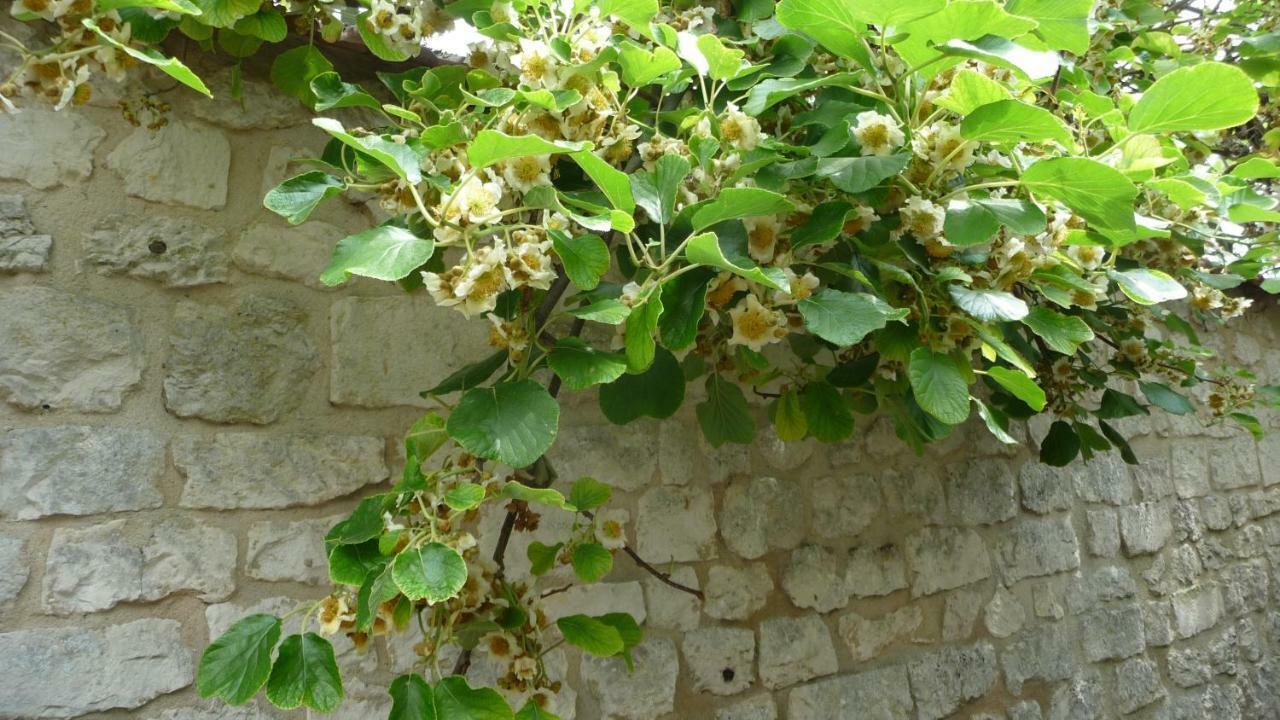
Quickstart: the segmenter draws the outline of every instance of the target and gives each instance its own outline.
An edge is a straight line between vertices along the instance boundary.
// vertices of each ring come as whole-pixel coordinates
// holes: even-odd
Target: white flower
[[[52,21],[68,12],[75,3],[75,0],[49,0],[45,2],[37,2],[26,0],[16,0],[12,3],[10,12],[12,16],[16,17],[20,15],[31,14],[48,21]]]
[[[510,660],[514,658],[519,648],[518,642],[514,636],[505,632],[491,632],[481,639],[480,643],[493,658],[501,660]]]
[[[776,252],[777,240],[781,225],[776,216],[760,216],[743,219],[743,223],[746,229],[748,238],[748,253],[753,259],[762,264],[773,262]]]
[[[733,332],[728,344],[743,345],[756,352],[761,351],[764,346],[782,340],[787,334],[785,317],[783,313],[764,307],[754,294],[749,294],[729,311],[732,322]]]
[[[892,117],[872,111],[867,111],[857,114],[857,123],[851,132],[860,145],[861,155],[887,156],[905,143],[905,136]]]
[[[486,224],[496,221],[500,216],[499,206],[503,197],[503,185],[496,181],[485,181],[477,176],[473,176],[443,200],[442,207],[442,218],[454,222],[462,219],[475,224]]]
[[[748,151],[754,149],[759,143],[761,136],[760,126],[756,119],[741,112],[735,104],[729,103],[725,111],[725,115],[719,120],[720,141],[736,148],[741,151]]]
[[[625,527],[629,519],[629,515],[625,509],[612,509],[601,512],[596,515],[594,533],[596,540],[604,547],[611,550],[616,549],[621,549],[626,543]]]
[[[628,306],[633,306],[638,301],[641,288],[642,287],[634,281],[627,283],[622,289],[619,301]]]
[[[788,292],[774,291],[771,297],[775,305],[787,305],[792,304],[811,296],[813,292],[819,285],[819,279],[809,271],[799,276],[789,267],[782,270],[788,281]]]
[[[974,162],[974,153],[977,147],[977,143],[965,140],[962,136],[959,126],[951,125],[941,125],[933,139],[933,143],[929,158],[934,163],[935,167],[941,165],[950,171],[959,172]]]
[[[547,44],[543,41],[524,38],[520,38],[519,42],[520,52],[511,55],[511,62],[519,71],[523,81],[535,87],[557,87],[559,82],[558,71],[558,62]]]
[[[527,682],[532,681],[537,675],[538,664],[536,658],[529,656],[523,656],[518,658],[512,663],[511,672],[518,679]]]
[[[445,307],[457,306],[461,301],[455,293],[457,283],[461,280],[463,272],[462,266],[456,266],[442,273],[423,271],[422,276],[425,287],[437,305]]]
[[[531,155],[515,158],[503,163],[502,176],[508,186],[522,193],[526,193],[536,187],[550,184],[550,164],[549,155]]]
[[[552,246],[552,240],[539,239],[536,234],[528,231],[519,231],[512,236],[517,240],[516,245],[508,250],[504,270],[506,282],[514,289],[529,287],[545,290],[549,288],[556,275],[549,252]]]
[[[1067,255],[1077,262],[1084,270],[1094,270],[1101,266],[1105,256],[1105,250],[1101,246],[1091,245],[1071,245],[1066,249]]]
[[[345,599],[331,595],[323,599],[318,617],[321,635],[332,635],[338,632],[344,622],[355,620],[355,614],[350,609]]]
[[[945,209],[916,195],[907,200],[900,212],[902,229],[910,233],[921,241],[935,238],[941,234],[945,218]]]
[[[496,306],[497,297],[506,287],[504,266],[507,255],[506,247],[499,242],[491,246],[477,249],[472,255],[470,264],[454,287],[454,296],[460,300],[460,311],[468,317],[493,310]]]

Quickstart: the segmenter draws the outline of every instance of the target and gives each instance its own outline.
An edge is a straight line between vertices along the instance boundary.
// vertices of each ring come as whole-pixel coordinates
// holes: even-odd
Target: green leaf
[[[948,241],[959,247],[966,247],[985,243],[991,240],[1000,227],[1000,223],[996,216],[979,204],[966,200],[952,200],[948,205],[944,222],[944,233]]]
[[[972,201],[974,205],[981,207],[989,212],[1003,225],[1017,234],[1033,235],[1044,231],[1046,227],[1046,218],[1042,210],[1033,203],[1026,200],[1014,199],[977,199]]]
[[[697,232],[706,228],[728,220],[786,213],[793,211],[795,206],[784,196],[774,192],[758,188],[729,188],[722,190],[712,199],[698,203],[688,209],[693,232]]]
[[[404,595],[411,600],[425,599],[430,603],[442,602],[456,596],[467,579],[467,569],[463,558],[453,548],[438,542],[432,542],[423,546],[406,550],[397,555],[392,566],[393,579]]]
[[[1253,83],[1243,71],[1230,65],[1214,62],[1208,62],[1178,69],[1161,78],[1144,93],[1129,115],[1129,129],[1135,133],[1151,132],[1155,133],[1184,131],[1225,129],[1245,123],[1257,113],[1259,100]]]
[[[196,16],[200,16],[202,12],[200,8],[189,0],[97,0],[94,6],[95,10],[100,13],[105,13],[115,10],[130,8],[153,8],[166,11]]]
[[[918,347],[911,353],[908,370],[908,378],[916,400],[923,410],[946,425],[959,425],[968,418],[970,411],[968,384],[960,364],[951,356],[933,351],[924,347]]]
[[[736,384],[724,379],[717,372],[708,376],[705,385],[707,398],[696,406],[696,414],[704,436],[710,445],[717,448],[727,443],[749,444],[754,438],[756,431],[755,423],[742,391]]]
[[[1079,317],[1065,315],[1044,307],[1034,307],[1021,322],[1043,340],[1052,350],[1065,355],[1074,355],[1080,344],[1092,341],[1095,335],[1087,324]]]
[[[743,106],[743,112],[756,117],[770,107],[792,96],[820,87],[835,85],[856,85],[860,75],[854,73],[836,73],[814,78],[797,79],[793,78],[771,78],[763,80],[750,89],[746,103]],[[863,52],[859,43],[858,49]]]
[[[441,720],[432,689],[421,675],[407,674],[398,677],[391,683],[388,691],[392,699],[392,706],[387,720]]]
[[[394,63],[403,62],[412,57],[410,53],[391,43],[379,32],[373,27],[369,12],[363,12],[358,15],[354,25],[362,41],[370,52],[379,59]]]
[[[353,544],[365,542],[378,536],[384,528],[383,513],[387,505],[387,495],[376,495],[362,499],[348,516],[333,526],[325,537],[326,543]]]
[[[590,151],[583,150],[571,154],[571,156],[583,170],[596,184],[614,207],[629,213],[634,212],[637,203],[633,197],[629,178],[626,174],[614,168]]]
[[[794,388],[788,388],[777,401],[774,411],[774,423],[775,431],[779,438],[785,442],[792,442],[802,440],[808,433],[808,426],[806,417],[802,408],[799,395]]]
[[[347,237],[340,241],[335,248],[329,266],[320,274],[320,279],[325,285],[334,286],[340,285],[353,275],[389,281],[398,280],[407,276],[430,259],[434,252],[434,244],[432,240],[421,238],[406,229],[384,224]]]
[[[875,187],[885,180],[902,172],[906,167],[911,157],[907,152],[884,156],[876,156],[824,158],[818,160],[816,175],[827,179],[838,188],[849,193],[863,193]]]
[[[745,51],[734,48],[728,48],[715,34],[708,33],[697,36],[695,42],[697,51],[705,58],[707,69],[706,74],[714,80],[728,80],[733,79],[743,72]]]
[[[640,306],[635,307],[627,319],[624,329],[624,350],[628,367],[628,372],[633,374],[642,372],[650,366],[655,358],[656,346],[654,335],[660,317],[664,310],[660,294],[654,294]]]
[[[587,320],[612,325],[617,325],[623,322],[630,314],[631,308],[617,299],[607,298],[592,303],[586,306],[567,310],[570,315]]]
[[[157,51],[149,48],[136,48],[123,44],[101,30],[91,18],[83,18],[81,22],[83,26],[96,34],[101,42],[124,52],[136,60],[153,66],[183,84],[211,98],[212,93],[199,77],[180,61],[175,58],[168,57]]]
[[[498,461],[516,469],[533,464],[552,445],[558,427],[559,405],[543,386],[531,379],[512,382],[503,382],[488,388],[474,388],[465,393],[448,419],[446,426],[450,436],[469,452],[478,456]]]
[[[241,18],[259,11],[261,0],[191,0],[200,10],[199,20],[202,24],[215,27],[228,28]]]
[[[977,398],[971,398],[977,409],[980,417],[990,432],[1002,443],[1008,445],[1018,445],[1019,441],[1008,433],[1008,419],[999,410],[989,407]]]
[[[534,540],[528,547],[526,553],[531,565],[530,573],[537,578],[549,571],[555,564],[562,544],[548,545]]]
[[[1132,233],[1136,230],[1134,215],[1134,202],[1138,190],[1122,173],[1094,160],[1083,158],[1053,158],[1039,161],[1027,168],[1020,181],[1030,191],[1047,195],[1061,201],[1081,215],[1096,229],[1105,235]]]
[[[559,491],[549,488],[533,488],[516,481],[509,481],[502,487],[501,496],[527,502],[535,503],[566,510],[572,511],[576,510],[564,497]]]
[[[641,417],[666,418],[674,414],[683,402],[685,390],[685,379],[679,363],[667,348],[657,347],[653,363],[641,374],[626,374],[611,383],[601,386],[599,393],[599,404],[604,415],[613,423],[623,425]]]
[[[1044,392],[1030,377],[1019,371],[997,366],[992,366],[987,371],[988,375],[998,384],[1033,410],[1039,412],[1043,410],[1046,404],[1046,397]]]
[[[577,510],[592,510],[605,504],[611,497],[611,486],[586,476],[576,479],[570,490],[569,501]]]
[[[1103,393],[1099,408],[1095,414],[1102,419],[1118,419],[1126,417],[1150,415],[1149,410],[1138,403],[1136,399],[1131,395],[1117,391],[1111,388],[1106,388]]]
[[[1253,157],[1233,168],[1230,173],[1232,176],[1244,179],[1269,179],[1280,178],[1280,165],[1274,162],[1261,157]]]
[[[415,184],[421,181],[420,156],[410,145],[396,141],[390,136],[382,135],[354,136],[347,132],[339,121],[329,118],[313,118],[312,123],[343,143],[373,158],[407,182]]]
[[[600,0],[594,4],[599,10],[601,15],[619,18],[632,28],[647,36],[651,35],[647,25],[658,13],[658,0]]]
[[[506,160],[520,157],[558,153],[572,153],[584,149],[586,143],[562,142],[550,142],[536,135],[511,136],[494,130],[485,129],[479,132],[467,147],[467,157],[473,169],[481,169]]]
[[[310,45],[304,45],[284,52],[277,56],[273,62],[270,71],[271,81],[283,92],[298,99],[309,106],[313,106],[316,100],[310,86],[311,80],[322,73],[333,71],[333,66],[318,49]]]
[[[854,419],[848,405],[838,389],[826,382],[813,382],[805,386],[800,397],[800,404],[810,435],[821,442],[828,443],[840,442],[848,438],[854,430]]]
[[[1025,302],[1008,292],[987,289],[973,290],[957,284],[952,284],[948,288],[952,298],[958,306],[971,316],[984,322],[995,321],[1012,321],[1019,320],[1027,316],[1028,308]]]
[[[463,676],[451,676],[441,679],[434,689],[435,702],[439,713],[437,720],[513,720],[514,716],[508,704],[498,692],[491,688],[471,688]]]
[[[654,171],[634,173],[630,175],[631,190],[635,203],[645,211],[653,221],[664,224],[671,220],[677,192],[690,170],[690,162],[680,155],[665,155],[657,160]]]
[[[265,614],[252,614],[238,621],[208,646],[202,654],[197,674],[197,690],[200,698],[220,697],[232,705],[240,705],[251,699],[267,681],[271,670],[272,654],[281,634],[281,622],[279,618]]]
[[[600,351],[589,346],[579,338],[573,337],[557,339],[556,347],[548,354],[547,361],[552,371],[561,378],[565,386],[571,390],[582,390],[594,385],[612,382],[626,372],[627,364],[625,356],[618,353]]]
[[[515,720],[560,720],[559,716],[554,715],[545,710],[534,701],[530,700],[524,706],[515,716]]]
[[[901,28],[907,36],[906,40],[917,44],[938,43],[957,38],[968,40],[977,39],[987,35],[992,35],[1004,38],[1016,38],[1035,28],[1035,21],[1013,15],[1005,11],[1001,4],[991,0],[954,0],[937,12],[918,19]]]
[[[944,93],[934,101],[935,105],[948,109],[960,115],[967,115],[978,107],[1005,100],[1011,99],[1011,93],[1003,84],[971,69],[963,68],[958,71]]]
[[[263,201],[264,207],[283,217],[291,224],[296,225],[302,223],[325,199],[341,193],[346,187],[342,180],[320,171],[312,171],[286,180],[268,192]]]
[[[279,12],[272,10],[261,10],[242,18],[234,24],[235,32],[273,43],[281,42],[287,36],[288,27],[283,15]]]
[[[385,565],[387,559],[380,553],[378,541],[374,540],[357,544],[343,545],[334,545],[328,555],[329,574],[331,582],[359,587],[366,582],[370,573],[380,572]]]
[[[635,43],[628,42],[621,45],[618,60],[622,70],[622,81],[630,87],[637,88],[649,85],[659,78],[681,67],[681,63],[677,55],[668,48],[658,46],[651,52]]]
[[[1097,0],[1009,0],[1006,6],[1007,12],[1035,20],[1039,25],[1034,31],[1050,48],[1066,51],[1083,56],[1088,50],[1090,33],[1088,24]]]
[[[1133,301],[1143,305],[1151,305],[1186,297],[1187,293],[1186,289],[1172,277],[1160,270],[1139,268],[1125,271],[1108,271],[1108,276],[1116,282],[1124,293]]]
[[[582,543],[575,548],[572,558],[572,566],[578,578],[588,583],[597,582],[611,571],[613,563],[613,557],[609,550],[596,543]]]
[[[1048,465],[1060,467],[1068,465],[1079,454],[1081,446],[1081,440],[1070,424],[1059,419],[1052,424],[1049,431],[1040,446],[1040,461]]]
[[[659,333],[663,345],[673,351],[681,350],[694,344],[697,337],[697,331],[706,309],[706,294],[708,285],[714,274],[708,270],[696,270],[681,275],[664,283],[661,294],[663,312],[659,320]]]
[[[463,483],[452,488],[445,494],[443,499],[446,505],[455,510],[464,511],[477,507],[482,503],[485,497],[485,489],[482,485],[475,483]]]
[[[610,257],[607,245],[599,236],[590,234],[572,237],[563,232],[552,230],[550,234],[556,254],[560,259],[566,274],[576,287],[582,290],[591,290],[598,286],[600,279],[610,268]]]
[[[310,81],[310,88],[316,98],[315,109],[321,111],[337,108],[362,107],[381,109],[382,103],[355,84],[343,82],[336,72],[325,72],[317,75]]]
[[[557,619],[556,624],[566,642],[582,649],[588,653],[600,657],[612,657],[622,652],[625,646],[623,639],[618,630],[611,625],[598,619],[584,615],[571,615]]]
[[[788,291],[785,279],[776,268],[761,269],[745,259],[734,262],[727,258],[714,232],[707,232],[690,238],[687,242],[685,253],[690,263],[701,264],[724,270],[775,290]]]
[[[791,245],[794,250],[810,245],[821,244],[834,239],[840,235],[848,213],[854,208],[849,202],[842,200],[823,202],[815,207],[805,224],[795,229],[791,235]]]
[[[1033,81],[1051,77],[1058,71],[1059,59],[1056,53],[1031,49],[1006,39],[989,35],[972,41],[955,39],[938,46],[937,49],[947,55],[972,58],[1013,70],[1027,79]]]
[[[282,643],[267,684],[267,697],[274,704],[284,710],[303,706],[319,712],[328,712],[336,709],[343,699],[343,686],[331,644],[317,634],[308,632],[304,635],[290,635]]]
[[[910,311],[892,307],[876,296],[865,293],[850,293],[828,288],[812,296],[801,300],[797,305],[808,329],[817,336],[840,347],[847,347],[862,341],[871,332],[881,329],[891,320],[901,320]]]
[[[1010,99],[983,105],[973,110],[961,123],[961,135],[968,140],[983,142],[1008,142],[1053,140],[1068,148],[1072,147],[1073,141],[1069,129],[1057,116],[1045,109]]]
[[[1172,414],[1181,415],[1192,413],[1194,408],[1190,401],[1183,395],[1173,390],[1163,383],[1151,381],[1141,381],[1139,386],[1143,394],[1150,403]]]
[[[434,395],[442,395],[462,390],[467,390],[477,387],[489,379],[508,359],[508,350],[499,350],[486,358],[467,365],[452,373],[442,381],[430,389],[419,394],[424,398]]]

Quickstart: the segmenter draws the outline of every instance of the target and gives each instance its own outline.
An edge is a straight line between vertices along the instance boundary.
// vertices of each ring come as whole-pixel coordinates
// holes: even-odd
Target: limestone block
[[[934,720],[948,716],[966,702],[982,696],[994,686],[998,674],[994,647],[987,643],[980,643],[970,647],[946,647],[918,658],[908,664],[908,672],[919,719]]]
[[[142,339],[130,311],[115,305],[46,287],[24,286],[0,292],[0,304],[5,310],[0,316],[0,398],[23,409],[65,409],[86,412],[109,412],[119,409],[124,393],[139,384],[143,366]]]
[[[0,126],[0,177],[20,180],[39,189],[47,189],[62,184],[71,184],[87,179],[92,172],[94,151],[108,133],[84,116],[72,110],[55,111],[31,106],[16,114],[6,114]]]
[[[727,546],[736,554],[747,559],[756,559],[770,550],[792,549],[798,546],[805,537],[805,520],[803,512],[797,512],[799,490],[793,482],[769,477],[755,477],[732,481],[725,492],[720,513],[720,532]]]
[[[709,617],[725,620],[744,620],[765,606],[769,595],[775,586],[767,568],[763,563],[754,563],[741,568],[723,565],[713,565],[708,571],[708,579],[705,591],[705,611]]]
[[[764,686],[774,690],[837,672],[838,664],[830,632],[824,622],[815,614],[799,617],[775,617],[764,620],[759,626],[759,674]]]
[[[1018,510],[1015,490],[1016,480],[1006,461],[994,459],[978,459],[948,467],[947,495],[951,515],[960,525],[984,525],[1005,521],[1015,516]]]
[[[84,515],[155,508],[163,504],[158,485],[164,472],[165,452],[163,439],[150,431],[113,427],[61,426],[44,428],[14,428],[0,435],[0,515],[27,520],[53,515]]]
[[[845,606],[848,602],[850,594],[845,584],[845,566],[843,554],[820,546],[807,545],[794,550],[783,570],[782,585],[792,604],[799,608],[812,609],[825,613]]]
[[[1007,585],[1028,577],[1037,577],[1074,569],[1080,565],[1078,542],[1068,514],[1042,519],[1023,519],[1001,535],[997,543],[996,553],[1001,571]]]
[[[621,659],[584,656],[581,665],[581,674],[588,690],[599,702],[602,720],[654,720],[674,710],[674,698],[679,665],[675,647],[670,639],[654,637],[648,639],[632,650],[635,670],[630,671]]]
[[[232,260],[238,269],[260,276],[290,280],[318,289],[331,289],[319,281],[319,276],[328,265],[335,245],[348,234],[339,228],[321,221],[309,220],[299,226],[287,226],[281,221],[260,221],[251,225],[241,234],[232,251]]]
[[[271,581],[292,581],[310,584],[325,583],[329,581],[327,558],[324,546],[324,538],[333,525],[344,516],[292,522],[256,522],[249,529],[245,571],[252,578]]]
[[[228,174],[230,166],[230,144],[222,132],[202,124],[183,120],[175,120],[159,130],[137,128],[107,156],[107,166],[120,176],[129,195],[153,201],[209,209],[222,208],[226,203]]]
[[[896,665],[850,675],[844,675],[815,682],[793,689],[788,696],[788,720],[847,720],[854,717],[875,718],[879,720],[910,720],[915,717],[906,666]]]
[[[853,548],[849,553],[845,575],[844,586],[853,597],[868,597],[883,596],[908,587],[906,565],[901,549],[894,545],[886,545],[878,547],[864,546]]]
[[[30,563],[25,554],[26,541],[18,537],[0,536],[0,606],[15,599],[25,586],[29,575]]]
[[[696,485],[685,487],[664,485],[650,489],[639,499],[636,526],[637,552],[650,563],[682,562],[715,559],[718,553],[715,540],[716,528],[712,494],[707,487]]]
[[[815,480],[810,495],[813,528],[819,537],[826,539],[857,535],[867,528],[880,513],[882,504],[880,486],[876,479],[867,474],[852,474],[848,475],[822,478]]]
[[[910,570],[912,595],[917,597],[955,588],[990,577],[992,569],[991,561],[981,537],[975,531],[953,528],[926,528],[906,538],[907,563]]]
[[[116,216],[104,222],[84,238],[82,263],[104,275],[118,274],[156,281],[167,287],[188,287],[227,282],[229,259],[222,231],[216,227],[180,217],[160,215],[149,215],[144,217]]]
[[[877,618],[867,618],[856,612],[850,612],[839,617],[838,632],[855,661],[864,661],[871,660],[895,643],[907,640],[920,626],[923,620],[923,614],[919,606],[909,605]]]
[[[755,682],[755,634],[751,629],[723,627],[705,627],[683,634],[681,651],[691,676],[693,692],[708,692],[714,695],[733,695],[750,688]]]

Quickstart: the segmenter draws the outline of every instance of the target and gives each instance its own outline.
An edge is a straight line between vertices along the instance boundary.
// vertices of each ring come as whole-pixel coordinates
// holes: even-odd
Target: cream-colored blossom
[[[774,291],[771,298],[775,305],[786,305],[793,304],[811,296],[819,284],[819,280],[812,272],[807,272],[802,275],[798,275],[790,268],[782,268],[787,281],[788,290],[786,292],[780,291]]]
[[[857,123],[851,131],[860,146],[860,153],[864,155],[887,156],[905,143],[905,135],[891,116],[872,111],[865,111],[857,115]]]
[[[594,534],[598,543],[609,550],[622,548],[626,543],[625,527],[629,519],[629,515],[625,509],[610,509],[597,514],[595,519]]]
[[[767,308],[761,304],[754,294],[749,294],[729,311],[733,329],[733,333],[729,340],[729,344],[742,345],[756,352],[761,351],[764,346],[782,340],[787,334],[786,316],[781,312]]]
[[[974,162],[974,155],[978,143],[963,139],[959,126],[946,124],[939,126],[933,140],[929,158],[936,168],[942,166],[945,171],[956,172],[962,171]]]
[[[559,89],[559,62],[547,44],[539,39],[519,38],[520,51],[510,56],[511,63],[518,69],[522,81],[535,87],[545,87],[551,89]]]
[[[1072,245],[1067,247],[1066,254],[1070,257],[1085,270],[1094,270],[1100,267],[1105,257],[1105,249],[1097,245]]]
[[[508,248],[504,270],[506,282],[513,289],[528,287],[545,290],[549,288],[556,275],[550,253],[553,243],[539,233],[525,230],[514,232],[511,238],[516,242]]]
[[[525,682],[529,682],[535,679],[537,675],[538,665],[537,661],[534,657],[526,655],[515,659],[511,667],[511,672],[517,679]]]
[[[945,209],[928,200],[914,195],[906,201],[900,212],[902,229],[922,241],[934,238],[941,235],[945,218]]]
[[[720,119],[719,129],[720,141],[741,151],[748,151],[756,148],[761,138],[760,124],[756,119],[741,112],[735,104],[729,103],[724,114]]]
[[[468,265],[461,278],[454,287],[454,294],[461,301],[458,307],[465,316],[469,317],[493,310],[496,306],[497,296],[507,288],[505,277],[505,264],[507,257],[507,249],[503,244],[497,242],[491,246],[480,248],[473,252]]]
[[[742,220],[747,232],[747,250],[751,258],[762,264],[767,264],[773,261],[777,252],[777,244],[781,228],[781,223],[775,215],[746,218]]]
[[[511,159],[503,163],[502,170],[502,176],[507,185],[521,193],[526,193],[536,187],[550,185],[550,155],[528,155]]]

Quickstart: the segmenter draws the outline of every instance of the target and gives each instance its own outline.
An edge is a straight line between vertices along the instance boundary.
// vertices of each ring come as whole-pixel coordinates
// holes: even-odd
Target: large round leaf
[[[412,600],[425,599],[432,603],[444,601],[456,595],[466,581],[467,573],[465,562],[455,550],[441,543],[433,542],[420,547],[407,550],[397,556],[392,567],[393,579],[405,596]]]
[[[968,384],[961,368],[955,359],[948,355],[921,347],[911,352],[908,376],[915,398],[920,407],[935,418],[949,425],[958,425],[968,418],[970,410]]]
[[[446,426],[449,435],[470,453],[518,468],[532,464],[552,445],[558,427],[559,405],[543,386],[530,379],[468,390],[449,417]]]
[[[267,680],[271,669],[271,655],[281,635],[281,620],[275,616],[264,614],[253,614],[238,621],[207,647],[201,657],[197,674],[197,692],[203,698],[218,696],[233,705],[240,705],[252,698]]]
[[[1251,80],[1242,70],[1226,64],[1210,62],[1176,70],[1161,78],[1146,91],[1130,113],[1129,124],[1131,132],[1140,133],[1225,129],[1247,122],[1257,112],[1259,100]]]
[[[344,695],[343,686],[331,643],[314,633],[290,635],[282,643],[267,685],[267,698],[276,706],[287,709],[303,706],[319,712],[330,712],[340,704]]]

